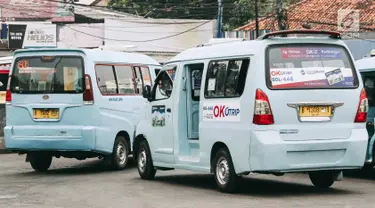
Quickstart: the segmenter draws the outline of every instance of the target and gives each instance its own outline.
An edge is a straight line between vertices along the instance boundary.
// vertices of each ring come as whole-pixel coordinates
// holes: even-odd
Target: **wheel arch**
[[[137,157],[136,159],[137,155],[137,153],[136,152],[141,142],[144,141],[148,142],[144,134],[141,134],[137,135],[134,139],[132,146],[133,152],[133,156],[136,161]]]
[[[116,135],[116,139],[119,135],[120,136],[124,137],[126,142],[127,142],[128,146],[128,151],[130,152],[132,151],[131,147],[131,143],[130,136],[127,131],[123,130],[119,131]]]
[[[228,147],[224,142],[218,141],[214,143],[211,150],[210,157],[210,172],[213,173],[213,161],[217,152],[221,149],[224,148],[226,148],[229,152],[230,154],[230,151]]]

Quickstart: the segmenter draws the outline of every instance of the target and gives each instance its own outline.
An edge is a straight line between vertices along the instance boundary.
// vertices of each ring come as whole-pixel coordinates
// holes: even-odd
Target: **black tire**
[[[335,176],[336,172],[334,171],[320,171],[316,172],[310,172],[309,175],[310,179],[314,186],[319,187],[317,188],[327,189],[331,187],[334,184],[335,180]]]
[[[136,157],[137,159],[137,167],[139,174],[140,175],[142,179],[148,180],[152,180],[155,178],[156,170],[153,164],[151,153],[149,146],[147,142],[148,141],[142,141],[139,146],[138,150],[136,151],[137,155]]]
[[[28,153],[27,157],[28,157],[30,163],[32,168],[36,171],[39,172],[45,172],[50,168],[52,161],[52,156],[48,154],[39,152],[31,152],[33,153]]]
[[[124,136],[117,136],[114,144],[113,151],[110,158],[110,165],[113,170],[121,170],[125,169],[129,159],[129,145]]]
[[[231,156],[228,149],[227,148],[223,148],[219,150],[218,150],[213,161],[212,168],[214,173],[215,179],[218,189],[222,192],[227,193],[231,193],[235,192],[237,183],[239,179],[239,177],[235,172]]]

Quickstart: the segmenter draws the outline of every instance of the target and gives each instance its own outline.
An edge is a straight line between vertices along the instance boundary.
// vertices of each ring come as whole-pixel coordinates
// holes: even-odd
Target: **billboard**
[[[27,25],[9,25],[9,48],[12,49],[30,48],[35,47],[51,47],[55,48],[57,44],[56,37],[56,24],[29,24]]]
[[[65,0],[0,0],[0,6],[1,4],[0,13],[0,20],[11,21],[23,21],[33,19],[46,19],[55,22],[74,22],[74,15],[71,9],[70,10],[71,5],[63,2]]]

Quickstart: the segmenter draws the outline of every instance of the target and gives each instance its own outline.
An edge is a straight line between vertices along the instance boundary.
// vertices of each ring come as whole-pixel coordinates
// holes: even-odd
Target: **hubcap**
[[[125,145],[123,143],[119,143],[117,147],[117,159],[120,165],[121,163],[121,165],[124,164],[126,161],[127,155],[127,151]]]
[[[221,157],[218,161],[216,167],[216,175],[218,182],[222,185],[228,184],[227,183],[229,179],[229,168],[228,161],[223,157]]]
[[[146,168],[146,161],[147,163],[146,153],[145,149],[142,149],[139,154],[138,161],[138,166],[141,172],[144,172]]]

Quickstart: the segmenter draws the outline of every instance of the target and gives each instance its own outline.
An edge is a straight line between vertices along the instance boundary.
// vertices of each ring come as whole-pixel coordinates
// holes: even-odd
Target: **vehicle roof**
[[[7,63],[10,62],[8,63],[12,62],[13,58],[13,56],[8,56],[6,57],[0,57],[0,63]]]
[[[182,52],[174,57],[169,61],[165,64],[172,62],[194,60],[207,59],[236,56],[254,55],[259,53],[264,54],[264,48],[270,45],[279,44],[296,44],[300,43],[305,44],[334,44],[339,45],[346,46],[342,40],[329,38],[315,37],[289,37],[287,38],[275,38],[263,40],[257,40],[239,41],[222,43],[214,44],[207,46],[199,47],[188,49]]]
[[[368,57],[370,58],[365,58],[355,61],[355,65],[358,70],[360,71],[375,70],[375,57]]]
[[[156,60],[146,55],[139,53],[135,53],[119,52],[102,50],[92,49],[73,49],[55,48],[51,49],[44,48],[40,49],[26,49],[16,50],[14,54],[16,56],[23,56],[20,54],[33,53],[40,53],[45,52],[49,53],[54,52],[74,52],[83,53],[93,61],[96,62],[127,63],[134,64],[157,65],[161,65]]]

